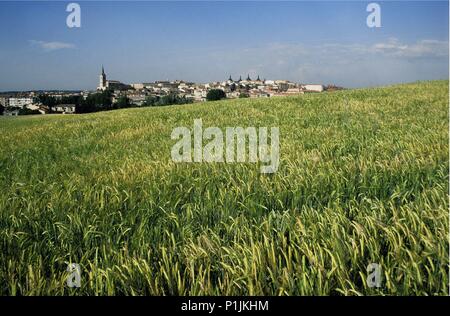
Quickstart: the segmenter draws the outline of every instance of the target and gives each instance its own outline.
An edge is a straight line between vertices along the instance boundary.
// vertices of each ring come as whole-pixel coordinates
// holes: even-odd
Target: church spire
[[[232,81],[232,79],[231,75],[230,75],[228,80],[231,81]]]
[[[246,80],[249,81],[251,81],[251,79],[249,75],[249,73]]]
[[[100,90],[105,90],[107,85],[106,75],[105,74],[103,64],[102,67],[102,71],[99,77],[99,85],[97,89]]]

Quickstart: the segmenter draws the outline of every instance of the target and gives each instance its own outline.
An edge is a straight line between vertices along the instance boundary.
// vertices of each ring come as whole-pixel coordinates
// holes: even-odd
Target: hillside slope
[[[81,115],[53,115],[0,119],[0,277],[0,294],[72,294],[259,295],[363,294],[448,295],[448,92],[448,80],[376,88],[268,99],[243,99],[178,106],[121,110]],[[280,165],[276,174],[263,175],[255,163],[173,163],[169,152],[175,142],[169,138],[174,127],[185,126],[192,129],[194,119],[202,118],[203,126],[280,127]],[[65,284],[67,262],[80,263],[82,288],[69,288]],[[371,263],[378,263],[382,269],[381,288],[368,288],[366,267]]]

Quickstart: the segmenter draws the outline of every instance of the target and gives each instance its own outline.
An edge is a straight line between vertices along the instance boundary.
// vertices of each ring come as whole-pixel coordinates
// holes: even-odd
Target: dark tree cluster
[[[145,101],[143,105],[144,106],[162,106],[171,105],[184,104],[188,104],[194,102],[190,99],[184,96],[180,96],[176,94],[171,94],[164,96],[160,97],[156,96],[148,96]]]
[[[76,107],[76,113],[88,113],[102,111],[109,110],[113,109],[112,102],[112,95],[111,91],[107,90],[105,91],[91,94],[85,99],[81,98],[80,103],[75,103]]]
[[[21,115],[31,115],[42,114],[38,111],[40,110],[32,110],[24,107],[24,108],[19,109],[19,110],[18,114]]]
[[[227,98],[226,97],[226,95],[224,91],[220,89],[212,89],[210,90],[209,90],[206,97],[207,101],[215,101],[219,100]]]

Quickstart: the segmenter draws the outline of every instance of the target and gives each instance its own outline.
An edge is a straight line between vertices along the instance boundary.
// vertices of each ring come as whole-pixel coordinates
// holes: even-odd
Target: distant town
[[[92,91],[49,91],[5,92],[0,94],[0,114],[11,116],[33,114],[49,114],[53,113],[66,114],[85,113],[131,107],[156,106],[192,103],[224,99],[245,98],[262,98],[295,95],[307,93],[318,93],[343,89],[333,85],[295,83],[287,80],[270,80],[258,78],[251,78],[249,74],[243,79],[241,75],[238,79],[233,79],[231,75],[227,80],[202,84],[180,80],[168,81],[157,81],[149,83],[138,83],[128,84],[115,80],[109,80],[102,65],[98,87]]]

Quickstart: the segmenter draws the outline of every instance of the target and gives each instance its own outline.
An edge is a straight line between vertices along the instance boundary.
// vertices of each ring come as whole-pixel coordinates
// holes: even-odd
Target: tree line
[[[125,96],[120,96],[113,103],[113,96],[112,91],[108,90],[103,91],[90,94],[85,98],[81,95],[69,96],[64,96],[58,98],[44,94],[38,95],[34,101],[48,107],[48,113],[54,113],[53,107],[63,104],[75,104],[75,113],[89,113],[101,111],[105,111],[124,108],[136,107],[137,105],[133,103],[131,99]],[[158,106],[177,105],[193,103],[192,99],[174,93],[163,96],[154,96],[156,95],[147,96],[141,106],[143,107],[154,106]],[[225,99],[226,95],[224,91],[220,89],[212,89],[208,91],[206,98],[207,101],[213,101]],[[30,110],[25,108],[19,110],[19,115],[34,114],[39,114],[39,110]],[[4,113],[5,108],[0,105],[0,115]],[[243,94],[239,97],[249,97]]]
[[[105,90],[105,91],[94,93],[89,95],[85,98],[82,96],[64,96],[61,98],[45,95],[39,95],[35,100],[49,108],[49,113],[52,113],[52,108],[60,104],[75,104],[75,113],[89,113],[101,111],[105,111],[124,108],[134,107],[138,106],[133,103],[131,99],[125,96],[120,96],[113,103],[113,96],[111,90]],[[165,96],[148,96],[141,106],[161,106],[192,103],[193,101],[185,97],[174,94],[170,94]]]

